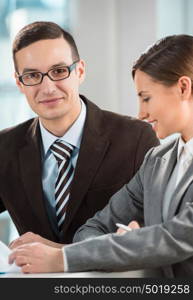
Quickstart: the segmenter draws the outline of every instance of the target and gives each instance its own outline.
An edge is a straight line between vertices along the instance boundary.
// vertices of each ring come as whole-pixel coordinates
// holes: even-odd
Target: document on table
[[[0,241],[0,273],[15,272],[21,272],[21,271],[20,267],[16,266],[15,263],[10,265],[8,262],[8,257],[11,252],[11,251],[4,243]]]

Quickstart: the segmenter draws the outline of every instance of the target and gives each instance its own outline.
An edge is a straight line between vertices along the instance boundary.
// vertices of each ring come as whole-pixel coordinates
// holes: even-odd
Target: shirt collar
[[[179,160],[180,155],[182,151],[182,148],[185,147],[187,152],[189,153],[192,158],[193,158],[193,138],[192,138],[186,143],[183,141],[181,137],[179,139],[178,147],[177,156],[177,160]]]
[[[45,129],[40,120],[39,121],[43,145],[44,155],[46,155],[51,145],[58,139],[62,140],[70,144],[79,149],[80,149],[80,145],[82,137],[84,125],[86,117],[86,106],[84,102],[80,99],[81,103],[81,111],[77,119],[76,120],[68,130],[62,137],[58,137],[54,135],[47,130]]]

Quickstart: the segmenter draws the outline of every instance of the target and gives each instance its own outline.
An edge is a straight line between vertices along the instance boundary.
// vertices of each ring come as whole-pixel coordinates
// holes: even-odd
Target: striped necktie
[[[51,145],[50,149],[55,157],[58,163],[58,176],[55,185],[55,196],[56,214],[59,231],[61,232],[64,221],[69,198],[70,194],[70,190],[74,172],[74,169],[71,160],[71,156],[74,149],[74,146],[67,144],[63,141],[59,140],[57,140]]]

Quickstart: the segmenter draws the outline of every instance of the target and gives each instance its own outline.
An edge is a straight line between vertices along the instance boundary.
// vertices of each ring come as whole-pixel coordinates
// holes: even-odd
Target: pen
[[[116,223],[116,226],[123,229],[127,231],[132,231],[132,229],[125,225],[118,223]]]

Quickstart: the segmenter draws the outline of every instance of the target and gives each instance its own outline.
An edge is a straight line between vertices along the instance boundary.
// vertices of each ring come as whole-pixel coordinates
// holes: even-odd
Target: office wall
[[[156,37],[155,14],[155,9],[156,1],[154,0],[97,0],[71,0],[71,8],[70,25],[74,36],[77,42],[82,58],[86,59],[87,67],[87,76],[85,82],[81,88],[81,92],[90,98],[97,104],[104,108],[125,114],[129,114],[135,116],[137,113],[137,102],[133,83],[131,77],[131,68],[134,61],[138,56],[148,45],[153,43]]]

